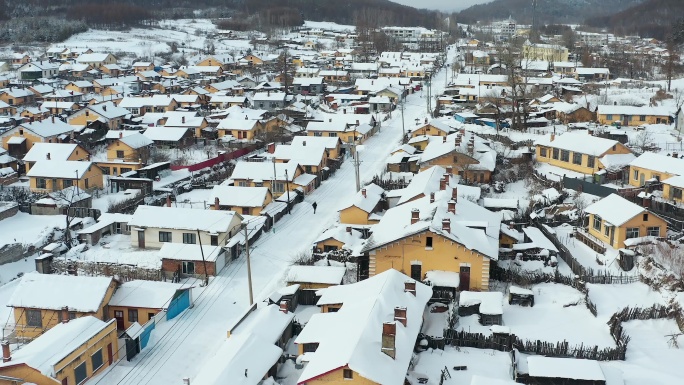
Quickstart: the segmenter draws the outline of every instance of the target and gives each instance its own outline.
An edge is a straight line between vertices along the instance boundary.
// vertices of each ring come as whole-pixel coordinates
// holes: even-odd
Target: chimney
[[[215,197],[214,205],[214,209],[216,210],[220,210],[220,202],[219,197]]]
[[[366,190],[364,187],[361,191],[363,198],[366,198],[367,197]]]
[[[190,385],[190,378],[186,377],[184,378],[183,379],[183,385]]]
[[[419,209],[415,208],[411,210],[411,224],[414,224],[418,222],[419,220],[419,216],[420,212]]]
[[[448,204],[447,210],[449,213],[456,214],[456,201],[452,199],[452,200],[449,201]]]
[[[446,169],[446,174],[450,175],[449,176],[453,175],[453,167],[451,166],[447,166]]]
[[[400,322],[405,328],[407,325],[407,311],[406,307],[395,307],[394,310],[394,321]]]
[[[445,177],[444,176],[440,179],[439,183],[439,186],[440,190],[444,190],[446,189],[447,181]]]
[[[119,133],[119,139],[122,139],[123,137],[123,133],[121,130]]]
[[[302,141],[302,146],[306,146],[306,141],[304,141],[306,140]]]
[[[381,351],[390,357],[395,359],[396,355],[395,338],[396,340],[396,322],[384,322],[382,328],[382,340]]]
[[[284,300],[283,300],[279,302],[279,310],[285,314],[289,313],[288,312],[288,302]]]
[[[332,118],[329,118],[329,123],[333,122],[332,121]]]
[[[463,135],[465,135],[466,131],[465,128],[461,128],[460,130],[460,134]]]
[[[442,231],[447,232],[445,233],[450,233],[450,219],[446,218],[442,219]]]
[[[267,152],[271,154],[273,154],[275,150],[275,143],[272,142],[267,145]]]
[[[458,201],[458,191],[457,187],[454,187],[452,190],[452,200],[456,202]]]
[[[171,194],[167,195],[166,200],[166,205],[167,207],[171,207],[171,200],[170,195]]]
[[[430,194],[430,203],[434,203],[435,199],[435,194],[436,193],[432,192]]]
[[[54,114],[51,118],[52,123],[56,122],[55,121]]]
[[[182,123],[185,124],[186,120],[185,116],[182,116]]]
[[[107,112],[105,111],[107,111],[107,106],[105,105],[102,106],[103,111]]]
[[[404,284],[404,292],[407,292],[413,294],[415,297],[416,293],[416,282],[413,280],[406,280]]]
[[[267,91],[267,96],[270,96],[270,90]]]
[[[555,139],[555,133],[551,133],[550,136],[550,140],[552,143]]]
[[[49,160],[51,160],[51,154],[48,152],[46,155],[46,159]]]
[[[343,110],[343,114],[346,114],[347,112],[346,108],[344,109]]]
[[[443,139],[443,143],[446,143],[447,141],[447,137],[446,136],[442,137]]]
[[[352,234],[352,228],[351,226],[347,226],[346,228],[346,232],[350,234]]]
[[[5,363],[11,361],[11,358],[10,345],[8,340],[3,340],[1,344],[2,346],[2,351],[3,363]]]
[[[64,306],[66,307],[62,307],[61,312],[62,323],[68,323],[69,321],[69,311],[68,307]]]
[[[356,122],[356,126],[359,126],[360,124],[360,122],[357,118]]]
[[[248,115],[245,115],[245,120],[248,120]]]

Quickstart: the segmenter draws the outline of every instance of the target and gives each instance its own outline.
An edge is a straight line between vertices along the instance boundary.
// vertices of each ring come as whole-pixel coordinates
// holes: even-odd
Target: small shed
[[[430,303],[439,302],[447,303],[453,300],[460,284],[460,274],[455,272],[436,270],[431,270],[426,272],[426,276],[424,283],[432,287],[433,293]]]
[[[500,292],[480,292],[464,291],[460,293],[458,312],[459,316],[466,316],[478,314],[480,324],[487,326],[496,325],[501,325],[503,321],[502,319],[503,311],[503,294]]]
[[[517,286],[510,286],[509,290],[508,301],[509,304],[518,304],[523,306],[527,306],[534,307],[534,295],[532,290],[521,288]]]
[[[288,272],[286,280],[288,285],[292,285],[296,284],[300,286],[299,303],[303,305],[315,305],[319,298],[316,294],[317,290],[342,284],[343,277],[346,273],[346,268],[342,266],[292,266]]]
[[[530,385],[606,385],[606,378],[598,361],[585,359],[565,358],[555,358],[539,356],[528,356],[523,364],[518,363],[518,367],[516,371],[516,381]]]

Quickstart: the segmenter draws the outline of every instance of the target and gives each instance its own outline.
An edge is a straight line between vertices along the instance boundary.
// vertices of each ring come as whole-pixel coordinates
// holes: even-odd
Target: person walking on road
[[[314,214],[316,213],[317,205],[317,204],[318,203],[314,202],[313,201],[312,206]]]

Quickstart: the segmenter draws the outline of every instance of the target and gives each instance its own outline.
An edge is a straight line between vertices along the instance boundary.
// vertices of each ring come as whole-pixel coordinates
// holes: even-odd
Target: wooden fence
[[[117,277],[124,282],[135,280],[164,281],[167,279],[161,269],[146,268],[135,266],[118,264],[87,261],[78,261],[72,260],[54,259],[51,263],[51,270],[53,274],[67,274],[87,276],[94,276]]]

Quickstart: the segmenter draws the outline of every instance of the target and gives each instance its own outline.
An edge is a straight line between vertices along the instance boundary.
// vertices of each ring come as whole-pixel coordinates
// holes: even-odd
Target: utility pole
[[[197,229],[197,235],[199,243],[201,255],[202,257],[203,265],[205,272],[205,286],[207,286],[209,282],[206,261],[203,250],[201,239],[201,237],[199,229]],[[215,272],[216,274],[219,272]]]
[[[289,185],[289,181],[288,172],[286,168],[285,172],[286,186],[287,202],[288,214],[292,213],[291,212],[290,207],[290,202]]]
[[[405,103],[405,95],[403,95],[401,104],[401,108],[402,128],[402,144],[406,144],[406,140],[405,123],[404,115]]]
[[[352,143],[353,158],[353,162],[355,169],[356,190],[358,193],[361,189],[360,180],[360,169],[359,171],[360,162],[357,149],[357,146],[355,142]]]
[[[246,260],[248,279],[249,292],[250,306],[254,304],[253,297],[252,278],[251,271],[250,254],[249,243],[247,223],[243,223],[242,226],[244,230],[245,242]]]

